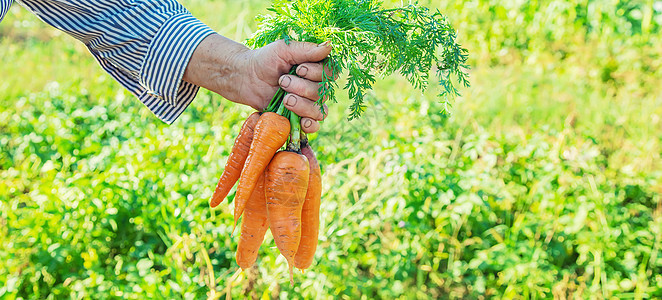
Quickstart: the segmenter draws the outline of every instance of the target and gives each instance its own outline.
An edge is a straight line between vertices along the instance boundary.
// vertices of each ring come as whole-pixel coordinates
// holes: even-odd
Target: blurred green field
[[[662,298],[662,1],[516,1],[466,0],[453,2],[420,1],[448,15],[470,55],[472,83],[455,102],[452,117],[443,116],[434,90],[421,95],[396,76],[382,79],[371,96],[368,110],[361,119],[348,122],[344,91],[321,130],[311,138],[322,165],[324,185],[320,244],[312,270],[295,274],[295,287],[289,286],[286,263],[269,235],[262,246],[257,270],[241,274],[233,258],[238,237],[231,238],[232,206],[224,203],[212,212],[207,204],[240,125],[251,111],[204,90],[174,125],[166,126],[100,69],[84,47],[71,38],[47,26],[16,4],[0,26],[0,159],[0,299],[121,298],[139,299],[260,298],[297,299],[582,298]],[[267,10],[270,1],[189,1],[181,1],[199,18],[227,37],[244,41],[256,27],[252,17]]]

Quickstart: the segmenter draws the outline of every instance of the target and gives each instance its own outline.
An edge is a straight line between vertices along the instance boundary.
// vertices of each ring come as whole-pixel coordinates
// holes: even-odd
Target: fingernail
[[[303,125],[305,128],[309,128],[312,124],[312,121],[308,119],[306,120],[305,120]]]
[[[297,102],[297,98],[296,97],[292,95],[288,95],[286,101],[285,99],[285,104],[290,107],[294,107],[295,106]]]
[[[331,43],[330,41],[326,41],[322,43],[317,45],[319,46],[317,47],[326,47],[330,45]]]
[[[298,75],[302,77],[306,76],[308,71],[308,69],[307,67],[302,65],[301,67],[300,65],[297,71],[297,75]]]
[[[291,82],[291,78],[288,76],[282,76],[281,78],[280,76],[279,85],[282,87],[287,88]]]

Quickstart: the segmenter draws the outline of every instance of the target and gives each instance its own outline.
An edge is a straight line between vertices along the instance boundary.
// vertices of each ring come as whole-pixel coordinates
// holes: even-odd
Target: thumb
[[[323,60],[330,54],[332,47],[330,42],[326,42],[319,44],[304,42],[292,41],[288,44],[281,40],[280,43],[278,52],[280,57],[284,59],[293,65],[309,62],[318,62]]]

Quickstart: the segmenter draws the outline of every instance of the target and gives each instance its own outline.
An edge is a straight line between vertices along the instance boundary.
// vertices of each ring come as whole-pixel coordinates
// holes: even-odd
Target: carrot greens
[[[366,92],[372,89],[375,82],[376,74],[387,75],[398,73],[405,77],[416,89],[423,91],[428,87],[430,73],[435,73],[441,87],[439,96],[445,104],[443,112],[448,112],[448,105],[452,98],[459,95],[457,84],[469,86],[467,68],[468,51],[456,42],[457,34],[447,18],[438,11],[429,9],[414,2],[400,7],[385,8],[381,0],[300,0],[296,1],[276,0],[269,10],[272,14],[258,16],[259,29],[246,43],[252,47],[261,47],[280,39],[319,43],[330,41],[334,49],[325,63],[334,76],[325,75],[320,85],[320,108],[323,98],[336,102],[335,89],[338,85],[334,80],[339,73],[347,71],[345,87],[351,100],[349,119],[358,118],[366,108],[365,101]]]

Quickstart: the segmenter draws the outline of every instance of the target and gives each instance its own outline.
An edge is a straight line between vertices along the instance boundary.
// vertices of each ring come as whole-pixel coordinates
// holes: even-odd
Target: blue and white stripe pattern
[[[16,0],[45,22],[59,29],[84,43],[102,67],[149,108],[158,117],[170,125],[193,100],[199,87],[181,80],[185,69],[193,52],[200,42],[214,31],[191,15],[181,4],[173,0]],[[0,0],[0,22],[11,4],[12,0]]]
[[[1,22],[9,9],[12,3],[12,0],[0,0],[0,22]]]

